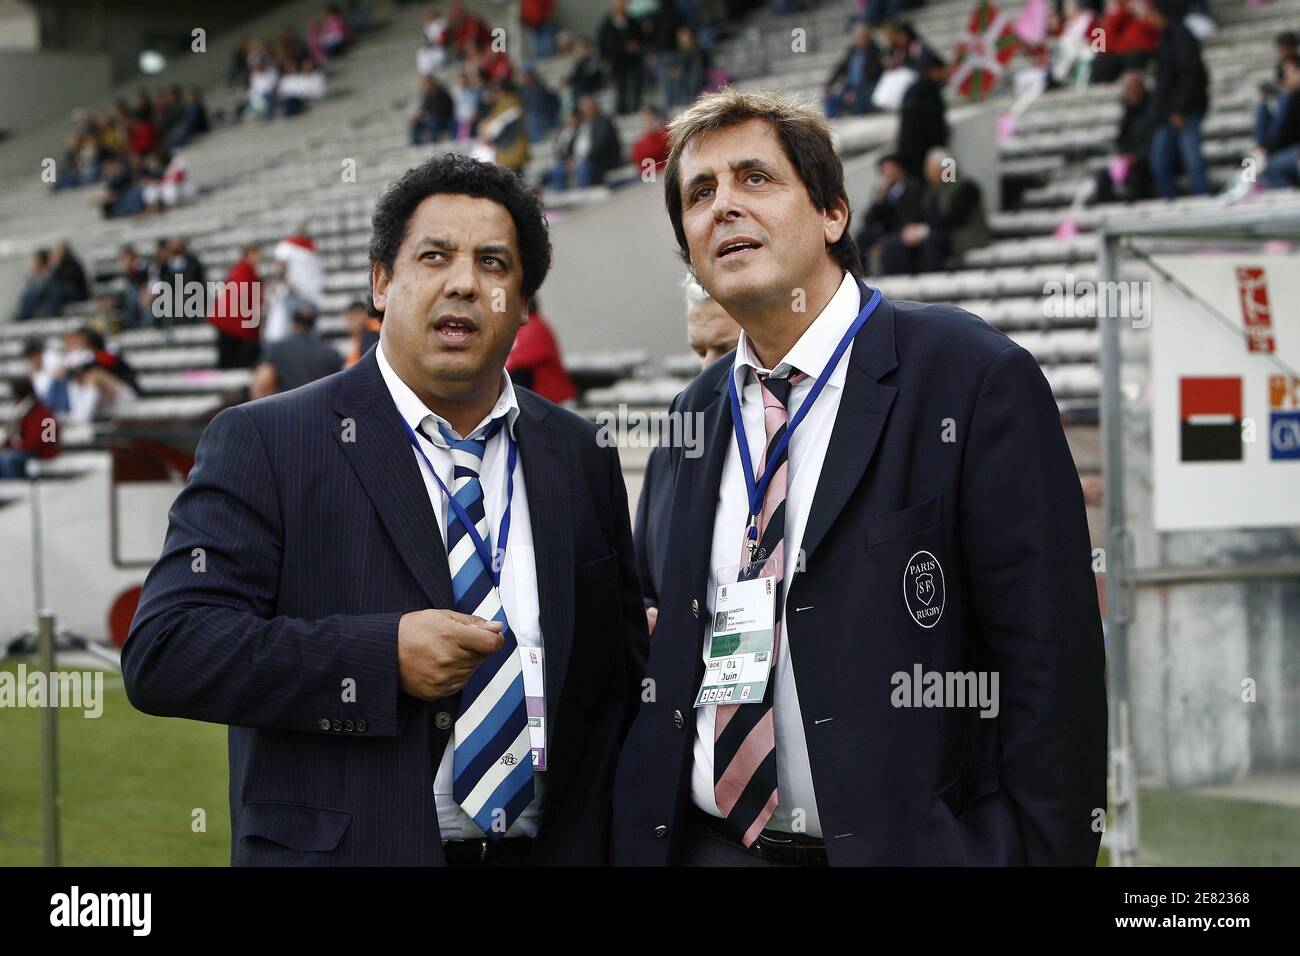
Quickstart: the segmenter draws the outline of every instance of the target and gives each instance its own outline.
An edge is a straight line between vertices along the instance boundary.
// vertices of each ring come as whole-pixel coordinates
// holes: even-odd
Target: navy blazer
[[[454,608],[446,553],[419,469],[372,348],[354,367],[302,388],[225,410],[213,419],[200,442],[189,481],[174,503],[162,555],[148,576],[121,660],[128,697],[144,713],[228,723],[233,864],[438,865],[444,863],[432,785],[451,731],[459,695],[427,703],[399,690],[396,638],[401,614],[428,608]],[[593,423],[519,388],[518,453],[529,497],[545,655],[548,766],[544,804],[531,861],[552,864],[606,863],[613,769],[640,690],[647,637],[617,449],[600,446]]]
[[[841,401],[802,543],[804,568],[792,577],[781,644],[792,655],[821,826],[832,865],[1094,864],[1106,805],[1106,709],[1103,640],[1080,482],[1048,384],[1030,354],[981,320],[955,307],[883,300],[853,342]],[[690,781],[695,724],[692,702],[702,679],[708,563],[724,460],[734,443],[726,381],[735,352],[708,369],[674,401],[675,412],[703,415],[704,454],[693,459],[673,448],[673,502],[646,682],[656,693],[640,709],[620,757],[615,792],[614,855],[617,863],[659,865],[678,861],[691,808]],[[981,718],[976,708],[895,706],[895,673],[915,674],[930,672],[999,672],[999,714]],[[939,617],[919,599],[916,567],[935,561],[924,591]]]

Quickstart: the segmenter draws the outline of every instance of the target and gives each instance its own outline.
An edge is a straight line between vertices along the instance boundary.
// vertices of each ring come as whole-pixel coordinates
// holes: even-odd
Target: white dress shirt
[[[792,419],[863,305],[854,277],[846,271],[833,297],[775,369],[766,370],[755,356],[747,336],[742,331],[731,374],[735,377],[752,464],[756,475],[761,471],[766,439],[761,388],[748,369],[785,375],[790,367],[808,376],[792,387],[788,408]],[[774,722],[779,802],[766,828],[822,836],[791,656],[783,627],[772,674]],[[852,347],[850,343],[811,409],[790,438],[788,449],[788,488],[785,501],[784,594],[788,594],[841,398]],[[748,515],[748,498],[736,441],[729,440],[719,490],[706,598],[708,619],[712,620],[718,570],[739,565]],[[721,817],[714,794],[714,752],[716,705],[698,707],[692,778],[693,803],[711,815]],[[788,608],[782,608],[783,623],[789,620]],[[731,428],[730,414],[724,416],[725,427]]]
[[[521,462],[516,461],[509,538],[501,572],[500,599],[514,636],[520,647],[542,647],[537,577],[527,492]],[[417,436],[423,450],[445,485],[451,489],[454,469],[451,452],[430,442],[419,426],[428,417],[456,432],[448,421],[430,410],[396,373],[387,361],[382,343],[375,349],[381,374],[400,414]],[[453,797],[454,734],[446,746],[435,778],[434,794],[442,839],[479,839],[485,834]],[[486,444],[480,475],[486,515],[494,548],[506,500],[507,442],[502,428]],[[411,448],[440,528],[441,540],[429,544],[446,550],[448,501],[415,448]],[[505,837],[537,836],[545,773],[534,772],[534,798],[506,832]],[[510,377],[503,370],[503,386],[495,406],[474,431],[492,419],[506,414],[511,437],[517,439],[516,422],[520,411]]]

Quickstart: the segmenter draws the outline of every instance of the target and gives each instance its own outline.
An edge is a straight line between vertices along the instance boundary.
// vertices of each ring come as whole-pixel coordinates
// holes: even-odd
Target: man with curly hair
[[[173,506],[163,554],[147,579],[122,659],[131,703],[148,713],[230,724],[232,859],[236,865],[604,864],[614,763],[640,689],[647,640],[620,461],[588,421],[512,383],[503,365],[552,260],[541,205],[516,176],[501,167],[449,153],[409,171],[386,191],[375,210],[370,251],[373,307],[382,317],[378,342],[347,370],[301,388],[221,412],[204,433],[187,486]]]

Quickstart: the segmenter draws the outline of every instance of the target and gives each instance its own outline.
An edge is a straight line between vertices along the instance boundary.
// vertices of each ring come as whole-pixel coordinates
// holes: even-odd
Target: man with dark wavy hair
[[[639,690],[647,636],[617,450],[603,446],[592,423],[512,383],[503,363],[550,266],[551,249],[540,204],[510,171],[451,153],[409,171],[387,190],[375,210],[370,250],[372,305],[382,316],[378,343],[345,371],[289,392],[223,411],[210,423],[186,486],[173,507],[162,557],[147,578],[122,659],[131,703],[148,713],[230,724],[232,855],[234,864],[288,865],[599,864],[606,862],[613,768]]]
[[[691,454],[671,448],[671,503],[647,682],[656,692],[642,704],[620,758],[615,789],[614,860],[640,865],[1093,864],[1106,806],[1106,716],[1103,644],[1080,484],[1050,388],[1030,354],[976,317],[952,306],[888,301],[862,281],[841,165],[818,109],[777,93],[728,89],[702,99],[672,121],[664,197],[682,256],[703,288],[743,329],[738,347],[704,371],[673,403],[672,413],[699,418]]]

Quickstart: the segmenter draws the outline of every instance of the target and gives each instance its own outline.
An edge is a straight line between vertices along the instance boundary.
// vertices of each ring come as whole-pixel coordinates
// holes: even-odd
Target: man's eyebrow
[[[767,171],[771,168],[768,162],[759,158],[748,158],[733,161],[727,165],[733,174],[749,171],[755,169]],[[713,171],[705,171],[695,175],[682,187],[685,193],[691,192],[696,186],[714,179]]]
[[[512,252],[508,245],[500,243],[485,243],[476,247],[476,253],[481,254],[487,253],[505,257],[507,259],[512,258]]]
[[[415,244],[417,248],[423,246],[428,246],[449,251],[456,251],[457,245],[448,239],[441,237],[432,237],[427,235],[420,238]]]

